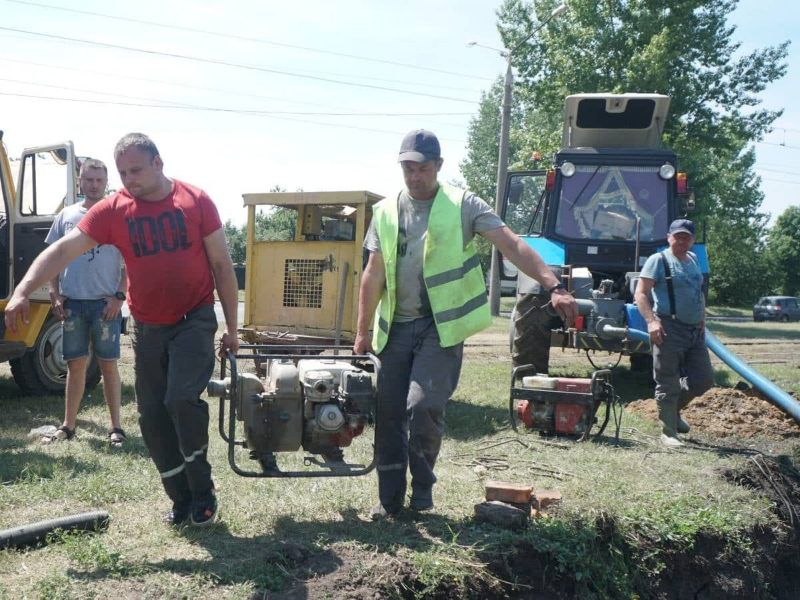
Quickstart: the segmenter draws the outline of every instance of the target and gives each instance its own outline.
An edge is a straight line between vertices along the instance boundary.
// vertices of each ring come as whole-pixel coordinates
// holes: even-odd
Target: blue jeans
[[[89,348],[91,343],[98,358],[105,360],[118,360],[120,356],[120,342],[121,312],[114,320],[108,321],[102,320],[101,316],[106,307],[105,299],[93,300],[84,300],[66,299],[64,306],[66,317],[62,324],[63,337],[62,342],[62,354],[64,360],[69,361],[89,356]]]

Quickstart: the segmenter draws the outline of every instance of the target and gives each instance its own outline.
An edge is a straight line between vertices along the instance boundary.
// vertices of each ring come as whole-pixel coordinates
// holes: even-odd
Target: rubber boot
[[[691,428],[689,424],[681,418],[680,411],[678,413],[676,427],[677,432],[681,434],[687,434],[690,432]]]
[[[680,385],[681,389],[677,404],[677,418],[676,429],[679,434],[688,434],[690,431],[690,425],[681,418],[681,412],[690,402],[694,398],[691,395],[688,384],[688,380],[685,376],[680,379]]]
[[[679,447],[684,444],[677,438],[677,424],[678,418],[677,399],[669,399],[663,398],[658,401],[659,419],[662,426],[662,431],[661,440],[664,445],[670,447]]]

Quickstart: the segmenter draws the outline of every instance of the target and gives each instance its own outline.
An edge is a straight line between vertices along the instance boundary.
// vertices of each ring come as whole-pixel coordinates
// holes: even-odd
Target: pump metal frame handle
[[[367,466],[355,469],[346,464],[328,463],[321,463],[313,456],[304,457],[305,464],[316,464],[331,470],[301,471],[281,471],[277,468],[261,471],[249,471],[243,469],[236,464],[235,450],[237,446],[246,447],[245,440],[236,440],[236,424],[235,401],[237,394],[237,359],[259,360],[286,359],[297,361],[308,358],[312,354],[320,354],[324,351],[334,350],[338,352],[345,350],[351,351],[351,347],[325,345],[263,345],[248,344],[240,346],[240,350],[257,351],[251,354],[234,354],[229,350],[220,359],[220,378],[224,380],[226,375],[226,362],[230,364],[230,391],[219,398],[219,433],[228,446],[228,461],[232,470],[239,476],[257,478],[299,478],[322,477],[350,477],[366,475],[376,468],[377,459],[375,438],[379,421],[378,409],[379,405],[381,361],[374,355],[338,355],[329,357],[336,360],[354,363],[366,360],[372,363],[376,377],[374,401],[372,409],[374,422],[373,451],[372,460]],[[224,426],[226,400],[230,402],[227,433]],[[274,353],[282,350],[282,354]]]

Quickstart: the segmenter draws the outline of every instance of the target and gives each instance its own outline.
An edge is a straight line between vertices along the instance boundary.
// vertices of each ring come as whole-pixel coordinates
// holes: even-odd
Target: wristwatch
[[[559,283],[547,290],[548,294],[552,294],[555,290],[562,289],[566,290],[566,288],[564,284],[563,283]]]
[[[126,300],[126,295],[124,292],[118,291],[116,293],[115,291],[114,297],[119,300],[124,301]]]

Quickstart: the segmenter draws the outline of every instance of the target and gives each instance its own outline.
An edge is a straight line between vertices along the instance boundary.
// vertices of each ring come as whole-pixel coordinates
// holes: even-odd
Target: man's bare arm
[[[58,275],[71,261],[98,244],[94,239],[75,228],[68,234],[47,248],[36,258],[23,279],[16,287],[12,296],[5,309],[5,318],[6,326],[12,334],[19,334],[18,318],[21,316],[26,325],[29,321],[29,304],[28,299],[31,293]]]
[[[222,351],[229,349],[234,353],[238,352],[239,345],[237,332],[238,322],[238,288],[235,273],[226,242],[223,229],[221,228],[203,238],[204,245],[215,281],[215,285],[222,307],[225,320],[225,329],[222,340]]]
[[[661,344],[666,334],[657,315],[653,312],[650,298],[650,294],[656,282],[652,279],[640,277],[634,295],[634,300],[640,313],[647,323],[648,331],[650,337],[651,343],[657,344]]]
[[[53,312],[58,319],[63,321],[66,317],[63,306],[65,298],[60,292],[60,274],[50,279],[49,290],[50,298]]]
[[[558,279],[534,250],[507,227],[503,226],[481,233],[481,235],[494,245],[498,250],[524,273],[538,282],[545,289],[550,289],[560,283]],[[577,308],[574,298],[564,290],[558,290],[552,294],[551,301],[552,307],[565,322],[568,328],[577,315]]]
[[[369,333],[369,326],[381,297],[386,284],[386,276],[384,262],[381,253],[371,252],[365,269],[362,276],[359,293],[357,328],[356,339],[354,343],[354,353],[363,354],[367,352],[374,352]]]

